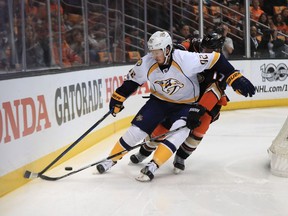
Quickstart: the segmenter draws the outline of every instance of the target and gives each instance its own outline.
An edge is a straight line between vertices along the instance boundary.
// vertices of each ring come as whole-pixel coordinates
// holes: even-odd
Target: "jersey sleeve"
[[[134,92],[136,91],[138,87],[145,83],[147,80],[147,66],[143,63],[143,59],[144,58],[140,59],[128,73],[125,80],[121,86],[116,89],[116,92],[121,95],[127,98]]]
[[[212,69],[220,72],[224,74],[226,77],[232,74],[235,70],[235,69],[228,61],[223,55],[217,52],[213,52],[211,53],[192,53],[194,56],[189,57],[190,61],[189,64],[188,62],[189,67],[193,68],[194,73],[199,73],[203,71],[208,69]],[[186,56],[186,58],[186,63],[188,60]]]
[[[146,59],[145,56],[139,60],[138,61],[134,66],[129,72],[127,76],[127,80],[130,80],[135,82],[139,84],[140,85],[144,84],[147,80],[147,73],[149,68],[147,68],[147,64],[145,63]]]
[[[126,80],[125,80],[121,86],[116,89],[116,92],[122,96],[125,96],[123,97],[127,98],[136,91],[139,86],[138,83],[132,82],[134,81]]]
[[[216,63],[219,59],[220,57],[220,53],[215,52],[209,53],[203,53],[189,52],[189,53],[182,56],[185,63],[185,67],[188,67],[185,69],[191,70],[195,73],[199,73],[207,69],[211,69]]]
[[[231,74],[235,72],[235,69],[228,61],[224,56],[224,55],[221,54],[217,61],[214,63],[211,69],[219,72],[223,74],[226,78],[230,76]]]

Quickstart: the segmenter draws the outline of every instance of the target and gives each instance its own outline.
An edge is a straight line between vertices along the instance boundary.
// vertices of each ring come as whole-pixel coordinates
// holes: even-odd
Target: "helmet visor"
[[[154,58],[162,57],[164,54],[162,50],[160,49],[156,50],[151,50],[150,52]]]

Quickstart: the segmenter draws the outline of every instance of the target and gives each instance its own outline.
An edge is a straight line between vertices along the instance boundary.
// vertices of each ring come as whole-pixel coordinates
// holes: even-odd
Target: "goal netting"
[[[279,133],[273,141],[271,146],[269,147],[268,151],[270,158],[270,165],[271,173],[278,176],[284,177],[288,177],[288,116],[287,118]]]

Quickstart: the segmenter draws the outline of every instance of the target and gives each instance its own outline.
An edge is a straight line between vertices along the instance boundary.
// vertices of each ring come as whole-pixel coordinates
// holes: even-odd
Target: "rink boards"
[[[107,112],[111,95],[116,88],[121,85],[132,65],[103,68],[25,78],[0,81],[0,89],[1,93],[0,102],[0,191],[1,196],[30,181],[23,178],[24,171],[28,169],[38,173],[70,145]],[[226,92],[231,102],[223,110],[246,108],[277,106],[288,106],[288,64],[287,60],[265,60],[251,61],[246,60],[230,62],[255,84],[256,94],[254,98],[246,98],[236,94],[229,86]],[[109,116],[92,132],[59,161],[59,164],[95,144],[104,138],[128,126],[133,116],[147,100],[141,97],[149,95],[149,86],[147,83],[125,102],[125,108],[116,118]]]

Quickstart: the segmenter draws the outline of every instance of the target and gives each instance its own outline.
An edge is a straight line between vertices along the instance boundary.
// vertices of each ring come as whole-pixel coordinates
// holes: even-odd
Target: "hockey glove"
[[[230,86],[232,86],[233,90],[237,93],[242,95],[246,97],[248,96],[251,97],[255,94],[255,88],[253,84],[245,77],[238,71],[236,71],[228,77],[226,83]]]
[[[186,126],[191,130],[192,130],[198,127],[201,123],[200,118],[205,114],[206,110],[206,108],[199,104],[193,104],[190,109],[188,114],[187,119]]]
[[[126,99],[125,97],[119,94],[115,91],[112,95],[111,100],[110,98],[109,109],[114,111],[111,112],[113,113],[111,114],[115,117],[117,113],[121,112],[124,108],[123,103]]]

